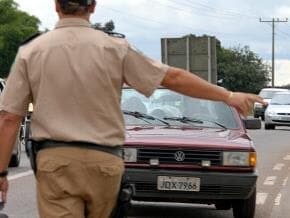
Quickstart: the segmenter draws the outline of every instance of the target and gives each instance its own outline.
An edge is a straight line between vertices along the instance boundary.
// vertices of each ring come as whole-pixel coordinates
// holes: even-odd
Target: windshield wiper
[[[165,117],[162,119],[167,120],[174,121],[178,121],[184,123],[196,123],[203,124],[203,121],[202,120],[186,117]]]
[[[138,118],[145,121],[145,122],[149,123],[151,123],[145,120],[157,120],[168,126],[169,126],[171,125],[167,122],[159,118],[143,113],[136,111],[134,111],[122,110],[124,114],[128,115],[133,116],[136,118]]]
[[[187,117],[166,117],[162,119],[167,120],[178,121],[184,123],[194,123],[203,124],[205,122],[209,122],[217,125],[218,126],[222,127],[223,129],[227,129],[226,125],[225,127],[224,125],[212,120],[199,119]]]

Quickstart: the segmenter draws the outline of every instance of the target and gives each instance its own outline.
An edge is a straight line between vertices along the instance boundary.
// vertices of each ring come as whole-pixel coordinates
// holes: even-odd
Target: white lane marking
[[[18,179],[23,177],[32,175],[34,173],[32,172],[34,171],[30,170],[28,171],[14,175],[8,176],[8,179],[9,181]]]
[[[276,176],[270,176],[268,177],[267,177],[263,184],[266,185],[274,185],[277,178]]]
[[[278,171],[282,170],[282,168],[286,165],[282,163],[279,163],[277,164],[273,167],[274,172],[275,170],[279,170]]]
[[[268,196],[268,193],[257,193],[256,200],[256,204],[259,205],[263,205],[265,202]]]
[[[283,180],[283,184],[281,185],[285,186],[286,186],[286,185],[288,181],[288,177],[287,177]]]
[[[286,160],[290,160],[290,154],[287,155],[282,159]]]
[[[280,192],[275,199],[274,202],[275,207],[276,206],[279,206],[280,204],[281,199],[282,195]]]

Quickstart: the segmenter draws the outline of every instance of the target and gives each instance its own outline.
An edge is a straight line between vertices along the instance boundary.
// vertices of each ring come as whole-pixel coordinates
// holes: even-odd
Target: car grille
[[[271,121],[282,123],[290,123],[290,119],[288,120],[273,120]]]
[[[288,115],[289,117],[290,113],[277,113],[277,115]]]
[[[160,164],[184,164],[189,165],[187,164],[200,165],[202,160],[211,162],[211,166],[216,166],[221,165],[222,161],[222,152],[220,151],[206,150],[195,150],[179,149],[175,149],[145,148],[141,148],[143,149],[138,149],[138,163],[149,163],[150,159],[158,159]],[[184,160],[177,160],[176,155],[177,152],[182,152],[184,155]]]

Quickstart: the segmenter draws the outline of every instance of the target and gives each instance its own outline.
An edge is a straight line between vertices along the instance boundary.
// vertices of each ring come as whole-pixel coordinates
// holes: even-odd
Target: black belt
[[[123,147],[121,146],[115,146],[113,147],[102,145],[92,143],[84,142],[65,142],[49,140],[44,140],[46,141],[39,141],[35,143],[37,144],[36,149],[38,151],[44,149],[62,147],[69,147],[82,148],[95,150],[105,152],[116,156],[122,158],[123,156]]]

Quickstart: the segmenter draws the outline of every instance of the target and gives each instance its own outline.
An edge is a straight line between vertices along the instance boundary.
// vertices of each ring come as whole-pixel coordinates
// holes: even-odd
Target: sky
[[[272,54],[272,23],[259,21],[272,21],[273,18],[278,21],[285,21],[289,18],[289,22],[275,22],[275,85],[279,86],[282,85],[290,84],[290,0],[179,0],[98,0],[97,10],[91,19],[91,23],[104,23],[110,20],[114,21],[116,27],[115,31],[125,34],[128,41],[140,50],[145,54],[155,59],[161,60],[161,48],[160,39],[170,37],[181,37],[185,35],[192,34],[199,36],[205,35],[215,36],[221,43],[223,47],[228,48],[249,46],[251,50],[255,53],[267,63],[271,66]],[[58,19],[54,9],[54,0],[14,0],[19,4],[19,8],[24,11],[39,18],[41,22],[41,29],[53,29]]]

